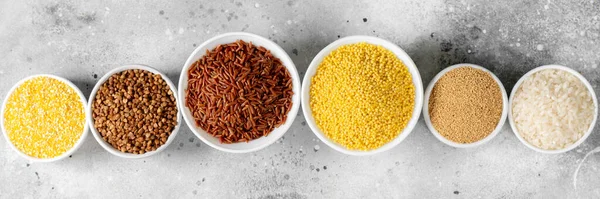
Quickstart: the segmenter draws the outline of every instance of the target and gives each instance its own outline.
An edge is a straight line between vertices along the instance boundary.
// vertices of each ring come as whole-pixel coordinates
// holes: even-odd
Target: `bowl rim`
[[[336,40],[325,47],[313,58],[307,70],[303,79],[302,90],[302,108],[307,124],[315,135],[325,144],[337,151],[347,155],[362,156],[373,155],[387,151],[399,145],[413,130],[419,120],[423,103],[423,86],[421,77],[418,68],[411,58],[402,48],[391,42],[381,38],[371,36],[357,35],[340,38]],[[310,105],[310,92],[311,79],[316,73],[318,66],[326,56],[343,45],[359,43],[364,42],[383,47],[395,54],[396,58],[402,61],[411,74],[412,79],[415,89],[415,102],[411,118],[399,135],[389,142],[379,148],[366,151],[348,149],[338,144],[326,137],[322,131],[318,128],[315,122]]]
[[[293,84],[293,90],[297,89],[297,90],[301,91],[301,82],[295,64],[286,51],[277,44],[269,39],[255,34],[244,32],[229,32],[217,35],[205,41],[201,44],[197,46],[195,50],[190,54],[181,71],[178,86],[181,89],[177,92],[180,98],[179,103],[180,110],[189,109],[185,104],[185,91],[187,88],[187,77],[188,71],[192,64],[198,60],[193,58],[198,54],[203,54],[206,52],[201,52],[201,49],[212,44],[221,38],[232,37],[239,39],[242,37],[250,37],[268,44],[268,46],[261,46],[272,52],[277,51],[281,52],[281,56],[277,56],[273,53],[271,54],[284,62],[289,62],[289,65],[284,65],[290,74]],[[201,128],[196,127],[194,119],[182,114],[185,122],[196,137],[206,144],[213,148],[224,152],[233,153],[249,153],[261,150],[271,145],[285,135],[293,123],[296,117],[301,103],[300,94],[295,92],[292,97],[292,101],[297,98],[298,103],[292,103],[292,106],[288,113],[288,116],[284,124],[277,128],[282,128],[283,133],[278,136],[270,134],[257,139],[273,139],[261,145],[247,149],[232,149],[223,147],[220,145],[226,145],[220,143],[216,144],[206,139],[199,134],[209,134]],[[235,143],[238,144],[247,144],[245,143]]]
[[[578,72],[568,67],[561,65],[553,64],[548,65],[543,65],[535,68],[531,70],[521,77],[514,86],[511,92],[509,100],[509,111],[508,118],[510,126],[513,132],[520,142],[529,148],[533,150],[541,153],[550,154],[558,154],[567,152],[576,148],[584,142],[591,134],[597,121],[598,115],[598,101],[594,90],[589,81]],[[595,107],[594,112],[594,116],[589,128],[581,138],[574,143],[566,147],[561,149],[553,150],[542,149],[535,146],[526,141],[519,133],[515,123],[514,124],[512,113],[513,99],[517,91],[520,87],[524,80],[528,79],[531,75],[540,71],[550,69],[555,69],[565,71],[577,77],[586,87],[592,98]]]
[[[161,72],[149,66],[141,64],[128,64],[115,68],[111,70],[101,77],[95,85],[91,93],[86,107],[88,115],[87,117],[89,126],[93,136],[98,143],[107,151],[112,154],[119,157],[132,159],[139,158],[143,158],[151,156],[161,152],[167,148],[174,140],[180,128],[181,124],[181,112],[179,109],[177,101],[179,101],[176,95],[177,89],[175,86],[167,76]],[[121,152],[105,141],[103,139],[99,132],[98,132],[94,126],[94,120],[92,116],[92,105],[95,99],[95,97],[100,87],[113,75],[119,72],[134,69],[144,70],[155,74],[159,74],[167,84],[170,88],[176,101],[177,112],[177,124],[172,131],[165,143],[153,151],[142,154],[137,154]]]
[[[88,110],[86,109],[87,101],[82,91],[74,84],[70,81],[65,78],[56,75],[48,74],[38,74],[34,75],[28,76],[20,80],[15,84],[11,88],[8,92],[5,99],[2,104],[0,120],[0,126],[3,133],[2,133],[8,144],[18,155],[32,162],[53,162],[58,161],[64,159],[69,156],[76,152],[83,144],[88,135],[89,127],[87,118],[87,114]],[[6,107],[8,100],[12,95],[17,88],[27,81],[39,77],[45,77],[54,79],[66,84],[75,91],[80,98],[84,112],[86,118],[84,118],[84,127],[83,131],[81,135],[75,144],[68,150],[62,154],[58,156],[51,158],[39,158],[30,156],[19,150],[10,140],[7,132],[4,125],[4,115]]]
[[[506,122],[507,117],[508,113],[508,96],[505,88],[503,84],[500,80],[494,73],[487,69],[479,65],[467,63],[460,63],[448,67],[439,72],[430,82],[425,92],[425,95],[423,109],[423,114],[426,125],[432,134],[440,141],[450,146],[457,148],[470,148],[479,146],[487,143],[497,136],[502,129]],[[429,105],[430,96],[433,88],[440,78],[446,74],[446,73],[458,68],[462,68],[463,67],[468,67],[480,70],[490,74],[500,88],[501,93],[502,97],[502,101],[503,105],[501,114],[500,119],[492,132],[482,139],[472,143],[465,144],[452,141],[446,138],[439,133],[432,124],[428,109]]]

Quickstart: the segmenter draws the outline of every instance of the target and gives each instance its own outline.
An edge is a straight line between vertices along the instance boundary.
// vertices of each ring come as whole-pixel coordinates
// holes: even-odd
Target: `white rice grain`
[[[577,142],[588,130],[593,120],[595,107],[590,92],[580,79],[567,71],[555,69],[547,69],[535,73],[523,81],[521,85],[516,92],[513,100],[511,114],[518,132],[527,142],[541,149],[552,150],[556,150],[565,148]]]

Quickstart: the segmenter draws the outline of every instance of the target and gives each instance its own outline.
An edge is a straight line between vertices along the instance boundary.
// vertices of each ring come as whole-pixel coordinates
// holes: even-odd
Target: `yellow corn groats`
[[[29,79],[15,89],[13,93],[8,97],[3,117],[4,126],[10,142],[18,149],[25,154],[33,157],[45,159],[59,156],[72,148],[82,135],[85,125],[85,116],[84,105],[75,89],[62,81],[49,77],[42,76]]]

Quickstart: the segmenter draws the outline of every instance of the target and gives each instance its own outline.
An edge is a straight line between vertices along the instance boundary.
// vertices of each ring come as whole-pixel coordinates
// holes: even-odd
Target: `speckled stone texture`
[[[108,71],[123,64],[138,63],[148,64],[164,72],[175,82],[186,59],[196,46],[215,35],[232,31],[245,31],[268,37],[283,47],[290,55],[302,76],[312,59],[322,48],[340,37],[352,35],[372,35],[392,41],[407,51],[419,68],[425,85],[443,68],[456,63],[467,62],[481,65],[493,71],[502,81],[509,92],[516,81],[531,68],[547,64],[560,64],[568,66],[582,73],[599,93],[600,77],[600,2],[596,0],[574,1],[497,1],[475,0],[451,1],[435,0],[379,1],[242,1],[236,0],[214,1],[132,1],[90,2],[70,0],[48,1],[20,1],[2,0],[0,6],[0,99],[4,99],[9,88],[21,78],[38,73],[56,74],[73,81],[88,95],[98,79]],[[300,114],[284,138],[267,148],[251,154],[230,154],[218,151],[202,143],[191,132],[187,126],[183,126],[175,141],[167,150],[150,158],[135,160],[124,159],[108,154],[90,135],[82,148],[69,158],[55,163],[29,163],[10,149],[4,138],[0,138],[0,198],[244,198],[579,198],[600,198],[600,154],[592,154],[582,163],[584,156],[600,145],[599,125],[586,142],[571,152],[557,155],[543,155],[527,148],[516,139],[507,122],[502,132],[487,145],[471,149],[457,149],[444,145],[429,132],[421,119],[412,134],[396,148],[384,153],[367,157],[347,156],[331,149],[316,138]],[[580,164],[579,174],[574,175]]]

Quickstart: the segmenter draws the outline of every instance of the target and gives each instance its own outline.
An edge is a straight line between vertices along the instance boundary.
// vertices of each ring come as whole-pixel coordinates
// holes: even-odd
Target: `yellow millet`
[[[415,89],[408,68],[390,51],[383,47],[366,43],[357,43],[342,46],[328,54],[320,64],[315,75],[312,79],[310,89],[310,106],[318,128],[329,138],[348,149],[366,151],[379,148],[397,137],[406,126],[411,118],[414,106]]]
[[[82,135],[85,124],[85,115],[84,106],[80,97],[75,90],[65,83],[53,78],[47,77],[37,77],[26,81],[15,89],[15,91],[8,97],[4,115],[4,125],[6,129],[9,140],[19,150],[29,156],[45,159],[59,156],[72,148]]]

